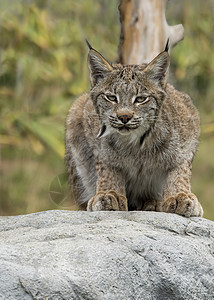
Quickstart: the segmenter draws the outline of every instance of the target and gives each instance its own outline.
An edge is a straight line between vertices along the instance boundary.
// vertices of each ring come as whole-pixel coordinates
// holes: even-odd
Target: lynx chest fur
[[[202,208],[196,197],[191,191],[190,182],[192,161],[198,144],[199,132],[199,117],[197,111],[188,96],[175,90],[172,86],[166,83],[166,78],[169,65],[168,47],[147,65],[135,65],[123,66],[118,64],[112,65],[99,53],[90,47],[88,62],[91,74],[91,83],[92,87],[90,93],[82,96],[74,103],[69,112],[66,125],[66,161],[72,194],[81,208],[85,208],[89,211],[98,210],[150,210],[172,212],[188,216],[199,216],[203,213]]]

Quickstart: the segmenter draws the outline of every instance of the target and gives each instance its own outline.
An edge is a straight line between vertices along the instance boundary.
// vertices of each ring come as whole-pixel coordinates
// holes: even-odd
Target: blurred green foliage
[[[113,0],[108,1],[80,0],[23,0],[17,1],[1,0],[0,5],[0,158],[0,214],[9,215],[27,213],[48,209],[75,208],[74,204],[67,198],[61,197],[66,194],[64,174],[64,126],[66,115],[70,106],[75,98],[89,89],[87,62],[87,48],[84,41],[87,37],[92,44],[111,61],[117,60],[117,50],[119,42],[120,28],[118,8],[119,1]],[[181,23],[185,26],[185,41],[179,44],[171,54],[171,80],[176,87],[190,94],[200,111],[202,118],[202,134],[201,143],[195,162],[193,172],[193,189],[198,196],[205,209],[205,217],[214,219],[214,204],[212,200],[214,193],[214,158],[212,154],[214,150],[214,114],[213,109],[214,49],[213,22],[214,6],[211,0],[204,1],[194,0],[194,9],[192,9],[192,1],[180,1],[170,0],[167,12],[167,17],[170,25]],[[58,191],[61,198],[50,197],[50,190],[54,187]]]

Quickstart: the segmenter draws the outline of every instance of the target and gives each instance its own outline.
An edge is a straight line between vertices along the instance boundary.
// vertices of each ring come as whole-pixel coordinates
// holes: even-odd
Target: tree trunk
[[[169,48],[171,48],[184,38],[184,30],[182,25],[168,26],[165,15],[165,11],[168,0],[121,0],[119,6],[121,25],[121,33],[119,51],[119,59],[122,64],[137,64],[146,63],[150,61],[164,49],[168,38],[169,38]]]

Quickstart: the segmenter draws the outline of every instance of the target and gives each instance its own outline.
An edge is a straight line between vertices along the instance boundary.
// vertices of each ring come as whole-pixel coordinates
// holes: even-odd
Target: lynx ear
[[[94,86],[95,85],[101,80],[110,72],[114,69],[112,67],[111,65],[101,54],[91,47],[91,46],[86,39],[86,41],[88,46],[90,50],[89,49],[88,60],[88,64],[90,72],[91,81],[91,85]]]
[[[169,67],[170,61],[169,62],[168,46],[169,40],[168,40],[164,51],[162,52],[151,61],[146,67],[143,71],[147,76],[150,79],[154,82],[159,85],[161,85],[162,88],[165,88],[167,80],[167,75]]]

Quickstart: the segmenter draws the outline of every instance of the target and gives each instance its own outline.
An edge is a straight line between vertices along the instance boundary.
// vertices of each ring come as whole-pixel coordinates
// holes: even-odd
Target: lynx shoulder
[[[171,85],[167,84],[167,76],[169,65],[169,56],[167,48],[156,57],[147,65],[129,65],[111,64],[98,52],[90,46],[88,61],[91,78],[91,91],[76,100],[69,111],[66,123],[66,162],[72,194],[79,206],[89,211],[104,210],[148,210],[169,212],[187,216],[202,216],[203,210],[197,198],[191,191],[190,183],[192,163],[198,144],[200,123],[198,113],[189,96],[174,89]]]

